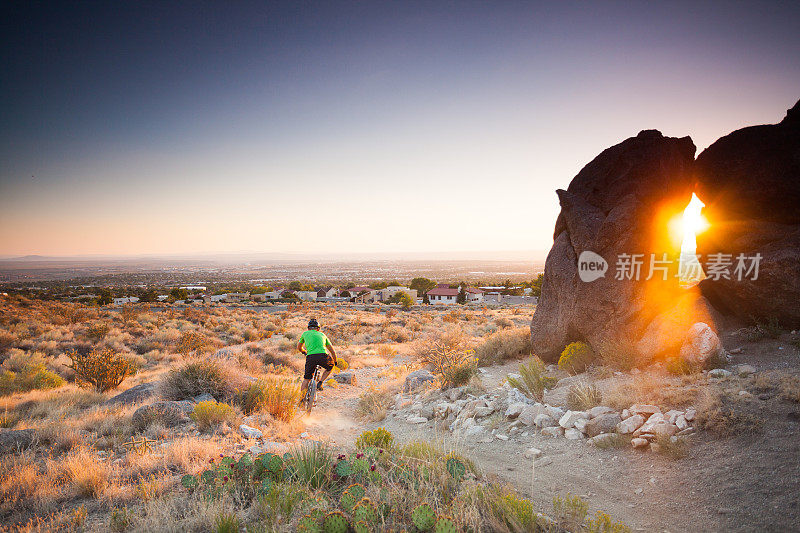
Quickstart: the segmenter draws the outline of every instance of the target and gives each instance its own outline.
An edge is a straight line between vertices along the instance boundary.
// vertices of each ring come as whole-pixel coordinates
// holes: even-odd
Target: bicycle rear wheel
[[[308,414],[310,413],[314,404],[316,393],[317,386],[316,379],[312,379],[308,386],[306,397],[306,403],[305,407]]]

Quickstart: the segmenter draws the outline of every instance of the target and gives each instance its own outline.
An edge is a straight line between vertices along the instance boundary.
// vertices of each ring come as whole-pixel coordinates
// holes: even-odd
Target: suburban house
[[[338,296],[338,290],[333,287],[319,287],[315,289],[317,293],[317,298],[332,298]]]
[[[310,291],[295,291],[295,295],[301,300],[308,301],[315,301],[317,298],[317,291],[312,290]]]
[[[457,304],[456,300],[460,289],[451,288],[446,284],[438,284],[437,286],[427,292],[427,294],[429,301],[432,305],[444,305]]]
[[[368,287],[362,286],[358,286],[347,289],[351,296],[351,301],[355,302],[368,303],[376,301],[376,297],[377,291]]]
[[[384,302],[394,296],[400,292],[404,292],[410,295],[413,300],[416,301],[417,295],[417,290],[406,287],[400,286],[389,286],[385,288],[377,291],[377,297],[378,301]]]
[[[121,305],[131,303],[135,303],[139,301],[139,297],[124,297],[120,298],[114,298],[113,300],[113,304],[116,305]]]
[[[465,288],[466,298],[466,303],[482,303],[484,296],[484,291],[478,288],[470,287]]]
[[[263,295],[266,300],[276,300],[282,298],[282,295],[285,290],[283,287],[277,287],[270,291],[263,294]]]
[[[228,303],[234,303],[241,302],[249,300],[249,293],[229,293],[224,296],[224,301]]]

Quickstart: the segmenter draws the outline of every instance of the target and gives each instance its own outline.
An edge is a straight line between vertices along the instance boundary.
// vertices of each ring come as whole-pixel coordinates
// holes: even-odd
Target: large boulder
[[[155,394],[156,387],[155,383],[149,382],[151,383],[143,383],[130,388],[114,396],[106,401],[104,405],[126,405],[138,403],[147,400]]]
[[[584,340],[598,351],[621,344],[632,345],[641,338],[650,322],[670,304],[678,290],[678,282],[671,270],[665,282],[660,275],[645,282],[647,264],[642,265],[639,280],[634,276],[616,279],[618,258],[624,254],[643,254],[646,262],[653,253],[659,259],[667,249],[667,220],[688,204],[693,188],[692,171],[695,146],[689,137],[677,138],[664,137],[659,131],[647,130],[604,151],[578,173],[567,189],[557,191],[561,207],[554,234],[554,243],[546,260],[542,293],[531,324],[532,346],[535,353],[547,361],[555,361],[565,345],[576,340]],[[599,255],[606,263],[605,275],[584,282],[579,274],[578,260],[591,259],[589,252]]]
[[[799,101],[779,124],[747,127],[733,132],[715,142],[699,155],[696,162],[699,196],[706,205],[703,213],[711,223],[711,229],[698,235],[698,249],[707,274],[711,264],[731,261],[728,280],[724,277],[708,278],[700,283],[701,291],[715,307],[724,313],[744,319],[778,319],[783,327],[800,328],[800,241],[800,103]],[[757,278],[743,270],[741,276],[735,271],[740,253],[745,257],[744,266],[749,267],[755,254],[761,254]],[[731,257],[715,257],[711,254],[724,254]]]
[[[421,369],[409,373],[406,377],[404,387],[404,392],[408,393],[421,388],[429,386],[436,381],[436,376],[428,370]]]

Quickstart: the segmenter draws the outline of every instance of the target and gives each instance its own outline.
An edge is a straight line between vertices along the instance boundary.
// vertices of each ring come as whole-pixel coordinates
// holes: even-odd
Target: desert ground
[[[286,306],[184,308],[135,306],[100,308],[11,297],[0,300],[0,521],[4,530],[152,531],[329,531],[328,515],[339,515],[356,530],[600,531],[790,531],[800,522],[800,450],[796,444],[800,421],[800,336],[769,323],[731,328],[720,335],[730,359],[719,369],[682,368],[663,360],[633,367],[623,358],[588,358],[579,365],[543,364],[530,354],[529,325],[534,308],[412,307],[307,304]],[[297,408],[302,357],[294,347],[310,316],[318,318],[342,360],[309,415]],[[353,484],[365,487],[368,502],[353,506],[344,501]],[[267,468],[268,461],[282,461],[278,470]]]

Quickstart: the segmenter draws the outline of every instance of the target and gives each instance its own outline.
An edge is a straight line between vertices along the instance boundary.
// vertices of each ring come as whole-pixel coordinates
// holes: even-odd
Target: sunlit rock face
[[[532,347],[535,353],[546,360],[554,361],[565,345],[576,340],[587,341],[596,351],[623,345],[633,347],[640,341],[655,318],[664,314],[681,317],[674,295],[680,291],[674,271],[670,270],[667,281],[661,281],[661,274],[646,282],[651,253],[660,255],[673,249],[667,243],[667,218],[682,211],[689,201],[694,187],[692,171],[695,147],[690,137],[669,138],[654,130],[647,130],[604,151],[580,171],[566,190],[557,191],[561,207],[554,234],[554,243],[547,258],[541,297],[531,323]],[[604,277],[582,282],[578,272],[578,259],[585,250],[599,254],[609,265]],[[642,254],[643,262],[639,279],[616,279],[618,258],[622,254]],[[661,350],[657,340],[661,335],[660,331],[648,333],[654,352]],[[688,322],[675,329],[685,331],[692,323]],[[696,305],[697,297],[690,304]]]
[[[760,319],[778,319],[784,327],[800,328],[800,101],[779,124],[748,127],[736,131],[718,140],[699,155],[696,162],[699,195],[706,204],[705,214],[711,224],[711,230],[698,236],[698,252],[706,266],[712,253],[732,254],[734,260],[740,254],[750,257],[761,253],[758,280],[746,275],[740,280],[731,272],[731,279],[706,279],[699,284],[702,292],[721,312],[749,320],[753,317]]]

